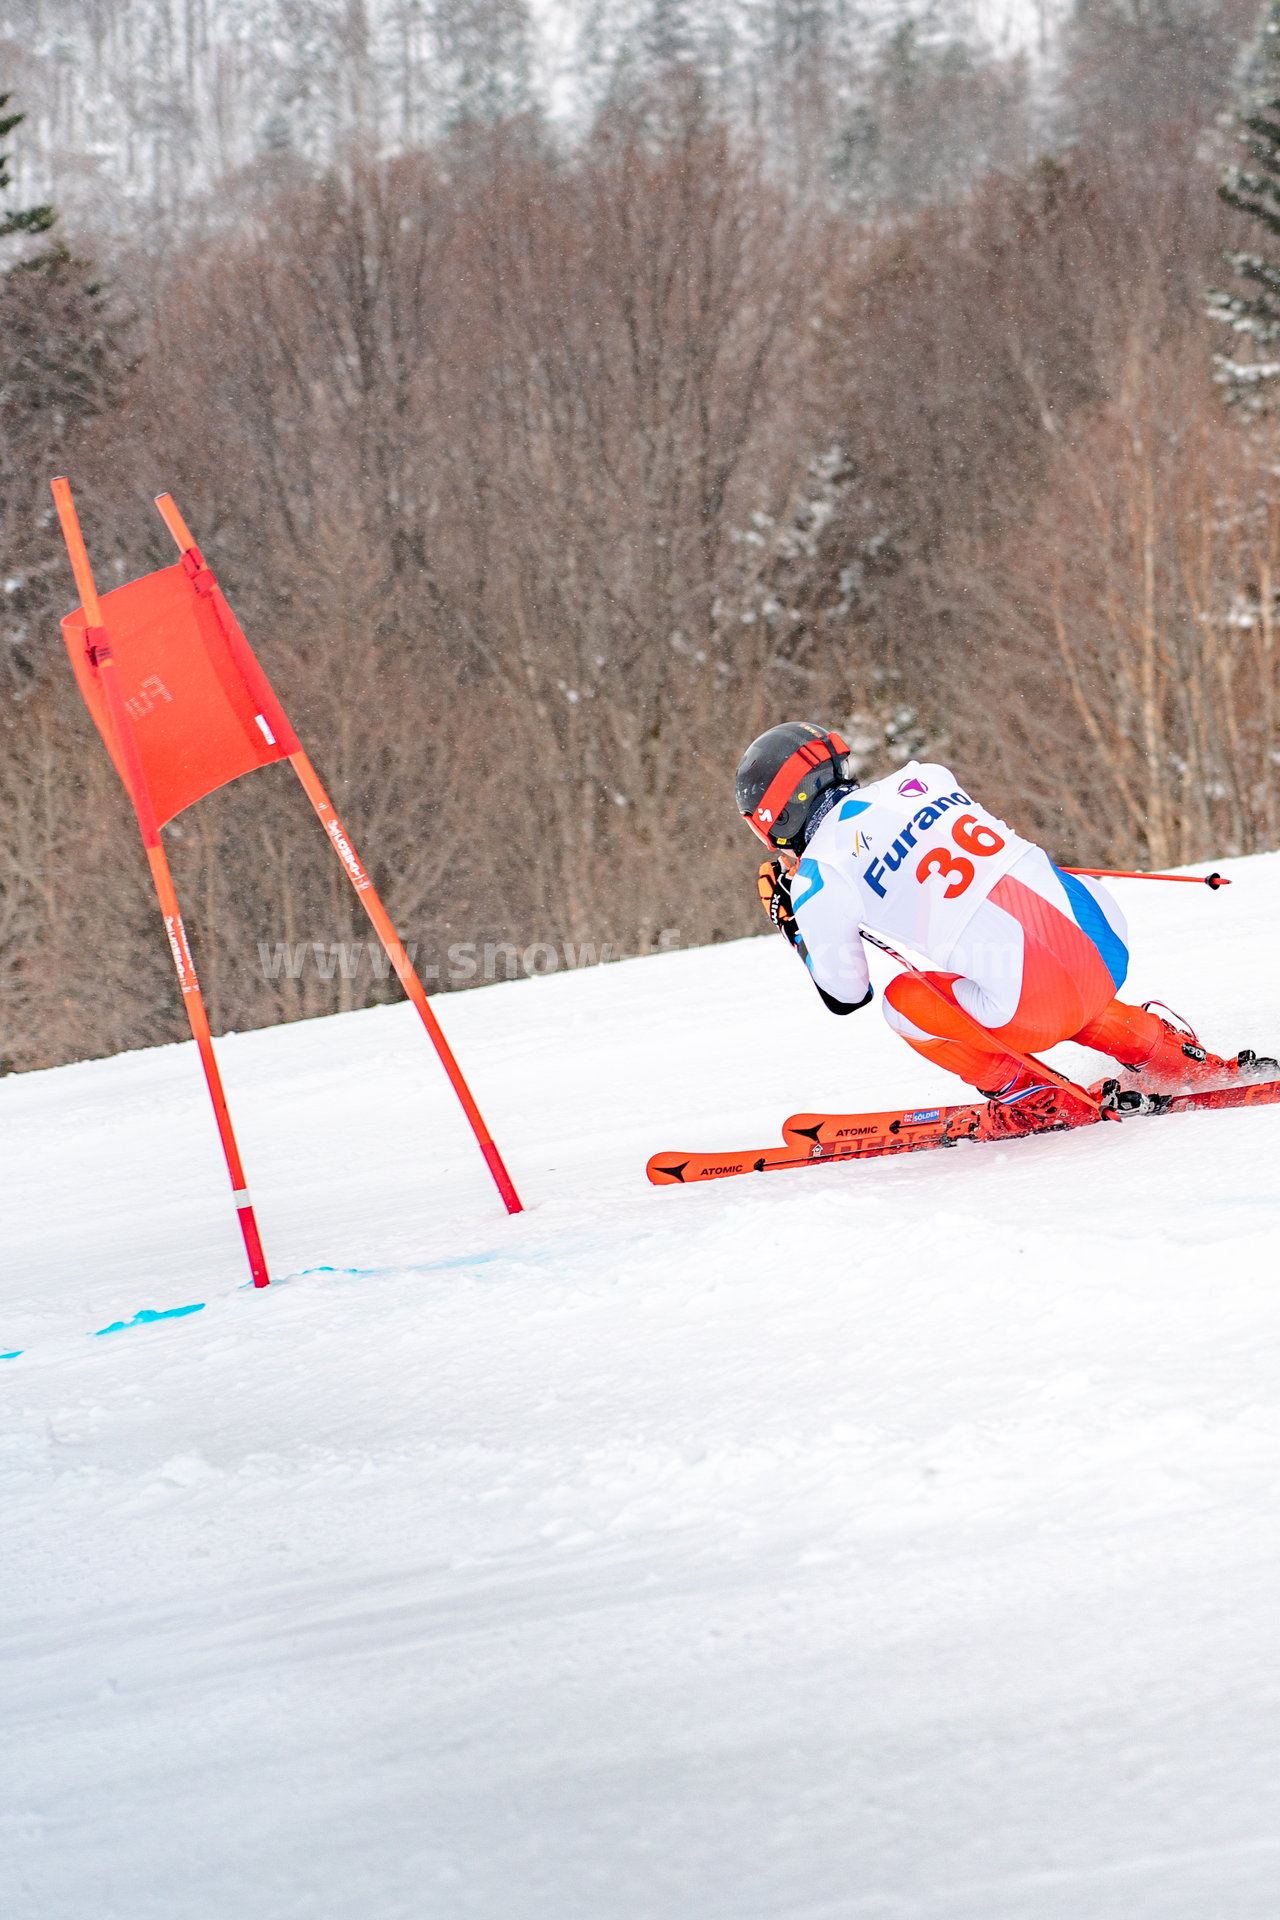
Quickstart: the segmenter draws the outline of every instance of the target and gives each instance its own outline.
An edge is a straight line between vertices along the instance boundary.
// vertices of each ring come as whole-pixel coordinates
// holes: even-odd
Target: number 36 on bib
[[[976,872],[973,858],[991,857],[1004,849],[1006,842],[997,832],[977,821],[973,814],[963,814],[951,826],[951,838],[960,853],[954,853],[947,846],[935,846],[926,852],[915,869],[916,878],[922,885],[935,875],[945,881],[944,898],[953,899],[964,893],[973,882]]]

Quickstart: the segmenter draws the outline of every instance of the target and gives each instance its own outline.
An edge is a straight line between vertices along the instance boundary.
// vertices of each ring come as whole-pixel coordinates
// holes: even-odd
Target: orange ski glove
[[[774,924],[794,947],[798,932],[791,903],[790,880],[778,859],[762,861],[757,872],[757,888],[762,907]]]

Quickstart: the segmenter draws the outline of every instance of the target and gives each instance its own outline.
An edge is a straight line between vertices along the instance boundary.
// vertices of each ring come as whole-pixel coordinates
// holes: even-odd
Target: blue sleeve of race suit
[[[865,948],[859,931],[858,896],[838,869],[806,855],[791,883],[791,901],[798,934],[797,948],[824,1000],[832,1011],[849,1012],[868,1003],[872,996]]]

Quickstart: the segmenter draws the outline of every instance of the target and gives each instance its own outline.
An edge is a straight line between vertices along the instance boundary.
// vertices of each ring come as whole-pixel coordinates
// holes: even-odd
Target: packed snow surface
[[[220,1051],[276,1285],[249,1289],[194,1050],[176,1046],[4,1081],[0,1336],[3,1659],[0,1706],[0,1913],[17,1920],[853,1920],[1275,1920],[1280,1897],[1280,1108],[1214,1113],[680,1190],[648,1187],[643,1162],[657,1148],[769,1145],[793,1109],[929,1103],[951,1087],[868,1014],[828,1017],[782,942],[766,938],[482,990],[443,1002],[442,1014],[529,1208],[508,1220],[410,1008],[387,1008],[227,1039]],[[1211,1047],[1277,1049],[1280,854],[1230,864],[1231,889],[1120,885],[1135,935],[1131,998],[1159,995],[1197,1022]],[[1063,1047],[1061,1065],[1098,1071],[1097,1059]]]

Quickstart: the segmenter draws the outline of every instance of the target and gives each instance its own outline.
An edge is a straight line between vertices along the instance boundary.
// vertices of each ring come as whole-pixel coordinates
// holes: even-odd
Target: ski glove
[[[757,874],[757,887],[762,907],[778,930],[795,946],[798,938],[798,930],[791,902],[790,881],[778,859],[761,862]]]
[[[762,907],[774,924],[807,963],[807,954],[792,907],[789,877],[778,859],[761,862],[757,872],[757,886]],[[874,996],[870,983],[863,997],[855,1003],[845,1003],[832,996],[815,980],[817,991],[828,1010],[837,1015],[846,1015],[868,1005]]]

